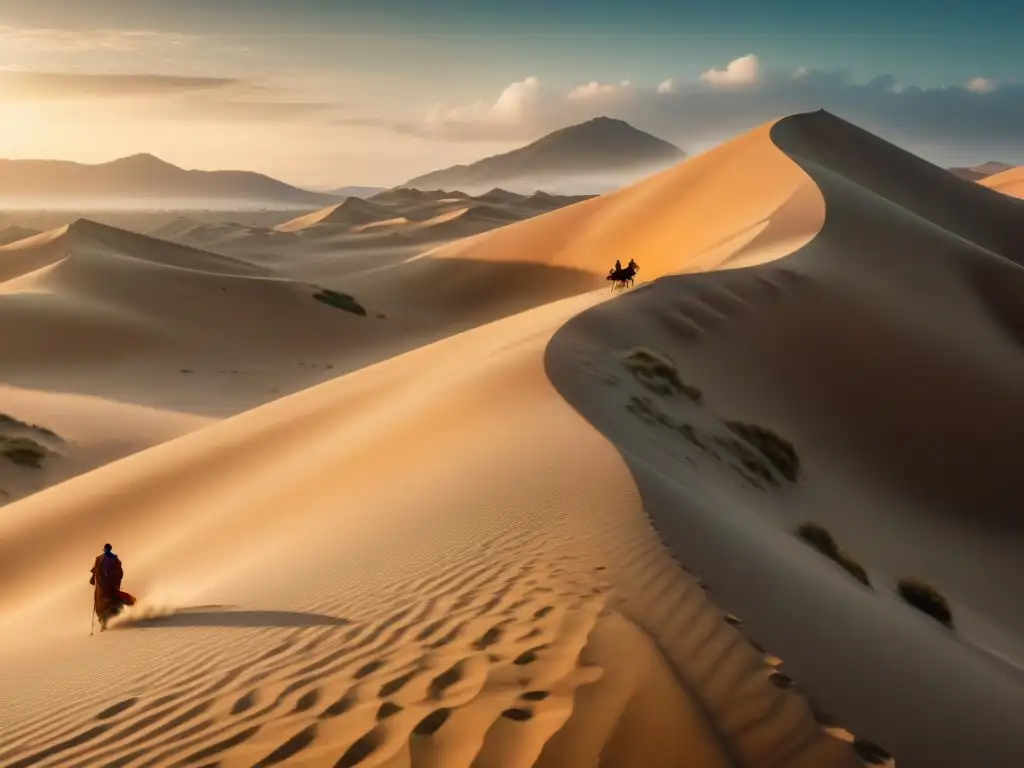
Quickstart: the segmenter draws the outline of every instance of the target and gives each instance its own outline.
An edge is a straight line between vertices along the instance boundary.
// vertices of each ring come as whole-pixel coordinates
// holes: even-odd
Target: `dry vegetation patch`
[[[683,380],[673,360],[666,355],[646,347],[638,347],[629,351],[624,358],[624,365],[643,386],[658,394],[669,396],[679,393],[684,395],[695,402],[699,402],[702,398],[701,390]]]
[[[840,548],[829,530],[818,524],[810,522],[805,522],[796,529],[797,537],[822,554],[837,563],[864,585],[871,587],[869,578],[864,568],[844,551]]]

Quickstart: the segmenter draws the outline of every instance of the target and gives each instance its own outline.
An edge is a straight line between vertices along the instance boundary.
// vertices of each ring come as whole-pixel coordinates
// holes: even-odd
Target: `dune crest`
[[[781,657],[818,702],[854,730],[861,729],[907,765],[1012,765],[1022,745],[1012,715],[1024,706],[1024,632],[1013,583],[1023,539],[1017,508],[1015,447],[1024,437],[1020,312],[1024,297],[1024,222],[1015,201],[958,178],[823,111],[787,118],[771,125],[769,137],[819,188],[827,214],[820,232],[787,257],[765,262],[757,252],[750,268],[673,276],[577,315],[557,333],[547,351],[548,371],[560,392],[622,451],[656,527],[685,561],[711,582],[722,605],[746,620],[755,636]],[[795,483],[752,482],[747,466],[724,449],[732,420],[780,434],[801,460]],[[622,355],[646,346],[676,364],[680,378],[704,394],[699,401],[653,394],[623,368]],[[908,575],[923,579],[947,596],[960,621],[953,632],[899,599],[895,581]],[[797,538],[793,530],[806,520],[828,528],[868,585]]]

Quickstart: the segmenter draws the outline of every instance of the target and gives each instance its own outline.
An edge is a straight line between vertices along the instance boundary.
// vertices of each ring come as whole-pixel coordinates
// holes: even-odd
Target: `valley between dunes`
[[[0,246],[0,437],[42,445],[41,468],[0,463],[0,484],[13,497],[0,514],[0,766],[695,766],[706,767],[1017,766],[1024,751],[1024,630],[1018,573],[1024,535],[1017,491],[1017,448],[1024,437],[1024,202],[947,173],[822,111],[778,120],[627,188],[488,231],[464,230],[480,217],[450,214],[457,239],[424,250],[331,251],[298,237],[338,211],[296,219],[249,250],[171,242],[84,220]],[[88,635],[89,566],[107,540],[125,563],[125,588],[141,599],[105,632]],[[864,568],[869,588],[792,535],[805,520],[825,525]],[[927,580],[949,598],[953,629],[900,601],[893,584],[905,575]],[[800,470],[791,474],[738,437],[736,421],[772,429],[794,445]],[[610,293],[607,269],[633,257],[642,266],[635,289]]]

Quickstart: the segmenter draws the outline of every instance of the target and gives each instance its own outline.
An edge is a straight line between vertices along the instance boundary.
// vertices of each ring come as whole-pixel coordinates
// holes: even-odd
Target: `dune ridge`
[[[756,266],[666,278],[571,318],[547,350],[549,376],[562,394],[621,450],[655,525],[679,555],[713,585],[719,604],[745,618],[754,636],[780,655],[815,699],[854,731],[867,733],[897,756],[898,765],[1013,765],[1024,746],[1012,715],[1024,706],[1024,633],[1011,584],[1022,542],[1014,488],[1014,446],[1024,435],[1024,403],[1015,384],[1021,374],[1016,303],[1024,297],[1021,240],[1024,228],[1016,202],[938,169],[824,112],[786,118],[770,126],[770,141],[806,173],[824,197],[823,229],[790,256],[772,261],[741,251],[736,258]],[[725,419],[737,419],[774,429],[794,443],[804,469],[798,482],[783,492],[750,484],[741,471],[694,442],[692,434],[721,435]],[[650,396],[621,370],[621,352],[642,344],[678,362],[683,379],[705,392],[701,404]],[[924,578],[949,597],[960,619],[955,634],[896,599],[894,580],[908,574]],[[805,519],[825,524],[868,571],[872,591],[791,535]],[[629,410],[630,397],[650,397],[648,422]],[[994,406],[981,414],[966,405],[981,401]],[[665,425],[691,424],[690,434]]]

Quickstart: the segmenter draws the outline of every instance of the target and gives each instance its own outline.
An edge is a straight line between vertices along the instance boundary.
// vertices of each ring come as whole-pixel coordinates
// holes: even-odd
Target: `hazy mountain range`
[[[337,201],[337,197],[295,187],[262,174],[246,171],[213,171],[185,170],[149,154],[139,154],[106,163],[91,165],[65,161],[45,160],[0,160],[0,199],[11,201],[107,200],[121,198],[142,198],[264,201],[269,204],[280,203],[307,205],[323,205]]]

